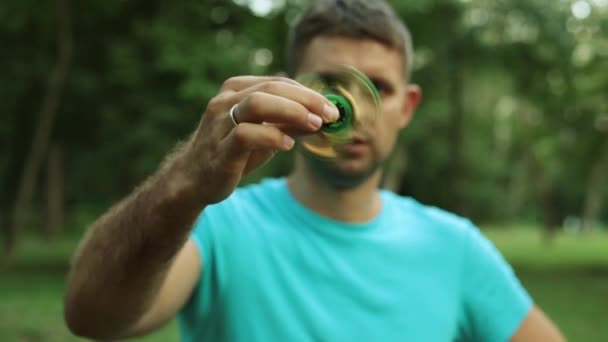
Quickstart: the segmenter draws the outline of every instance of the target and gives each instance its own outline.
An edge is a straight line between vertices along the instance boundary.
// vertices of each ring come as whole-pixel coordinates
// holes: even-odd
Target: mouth
[[[360,135],[355,135],[350,141],[340,146],[340,150],[341,150],[347,154],[353,156],[363,155],[363,154],[368,152],[371,149],[370,140]]]
[[[367,144],[369,143],[369,139],[367,139],[361,135],[354,135],[352,139],[347,143],[350,144],[354,145],[363,144]]]

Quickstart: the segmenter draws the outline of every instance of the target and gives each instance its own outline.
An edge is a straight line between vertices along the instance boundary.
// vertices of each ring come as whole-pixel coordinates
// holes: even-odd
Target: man
[[[286,179],[265,180],[262,184],[234,190],[243,175],[267,162],[277,151],[291,150],[298,136],[318,131],[324,122],[336,121],[339,113],[324,97],[289,79],[270,77],[237,77],[229,79],[208,106],[193,136],[171,154],[152,177],[96,221],[80,246],[69,280],[65,311],[68,326],[76,334],[104,340],[145,334],[178,315],[184,341],[314,341],[562,341],[558,331],[533,303],[501,256],[469,221],[379,189],[383,165],[394,146],[398,133],[407,126],[421,97],[421,89],[408,82],[413,53],[408,31],[384,1],[327,0],[314,3],[294,27],[290,41],[289,76],[305,73],[331,74],[337,65],[352,65],[368,75],[382,95],[382,112],[371,131],[357,132],[356,139],[341,147],[340,158],[329,163],[298,152],[293,173]]]

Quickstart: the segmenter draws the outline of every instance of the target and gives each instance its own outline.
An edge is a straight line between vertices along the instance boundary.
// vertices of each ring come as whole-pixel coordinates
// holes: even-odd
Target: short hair
[[[401,51],[404,59],[403,67],[405,72],[404,76],[406,80],[410,77],[413,64],[414,52],[411,34],[405,23],[398,16],[390,5],[384,0],[315,0],[296,20],[289,33],[287,49],[287,73],[293,77],[302,61],[304,50],[313,39],[319,36],[343,36],[353,38],[366,38],[374,40]]]

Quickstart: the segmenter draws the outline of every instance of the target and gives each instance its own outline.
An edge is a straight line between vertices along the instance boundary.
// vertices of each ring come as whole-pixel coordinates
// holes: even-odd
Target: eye
[[[322,73],[318,76],[320,76],[320,78],[325,84],[330,85],[335,85],[338,81],[335,75],[328,73]]]
[[[384,91],[384,87],[382,83],[377,81],[372,81],[373,85],[375,86],[377,91],[380,93],[382,93]]]
[[[378,79],[371,79],[371,81],[376,88],[379,94],[382,96],[390,95],[392,92],[392,87],[386,81]]]

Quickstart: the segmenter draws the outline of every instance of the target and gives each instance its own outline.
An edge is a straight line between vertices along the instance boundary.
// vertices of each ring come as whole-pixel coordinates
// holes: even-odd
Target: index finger
[[[339,113],[335,106],[321,94],[298,83],[294,84],[282,82],[271,81],[256,85],[238,92],[235,97],[245,98],[259,92],[275,95],[298,103],[305,107],[311,112],[321,116],[325,122],[331,122],[338,119]]]
[[[255,85],[273,81],[279,82],[283,82],[294,85],[302,85],[294,80],[285,77],[275,76],[238,76],[236,77],[232,77],[228,79],[224,82],[222,86],[222,90],[230,90],[236,92],[255,86]]]

